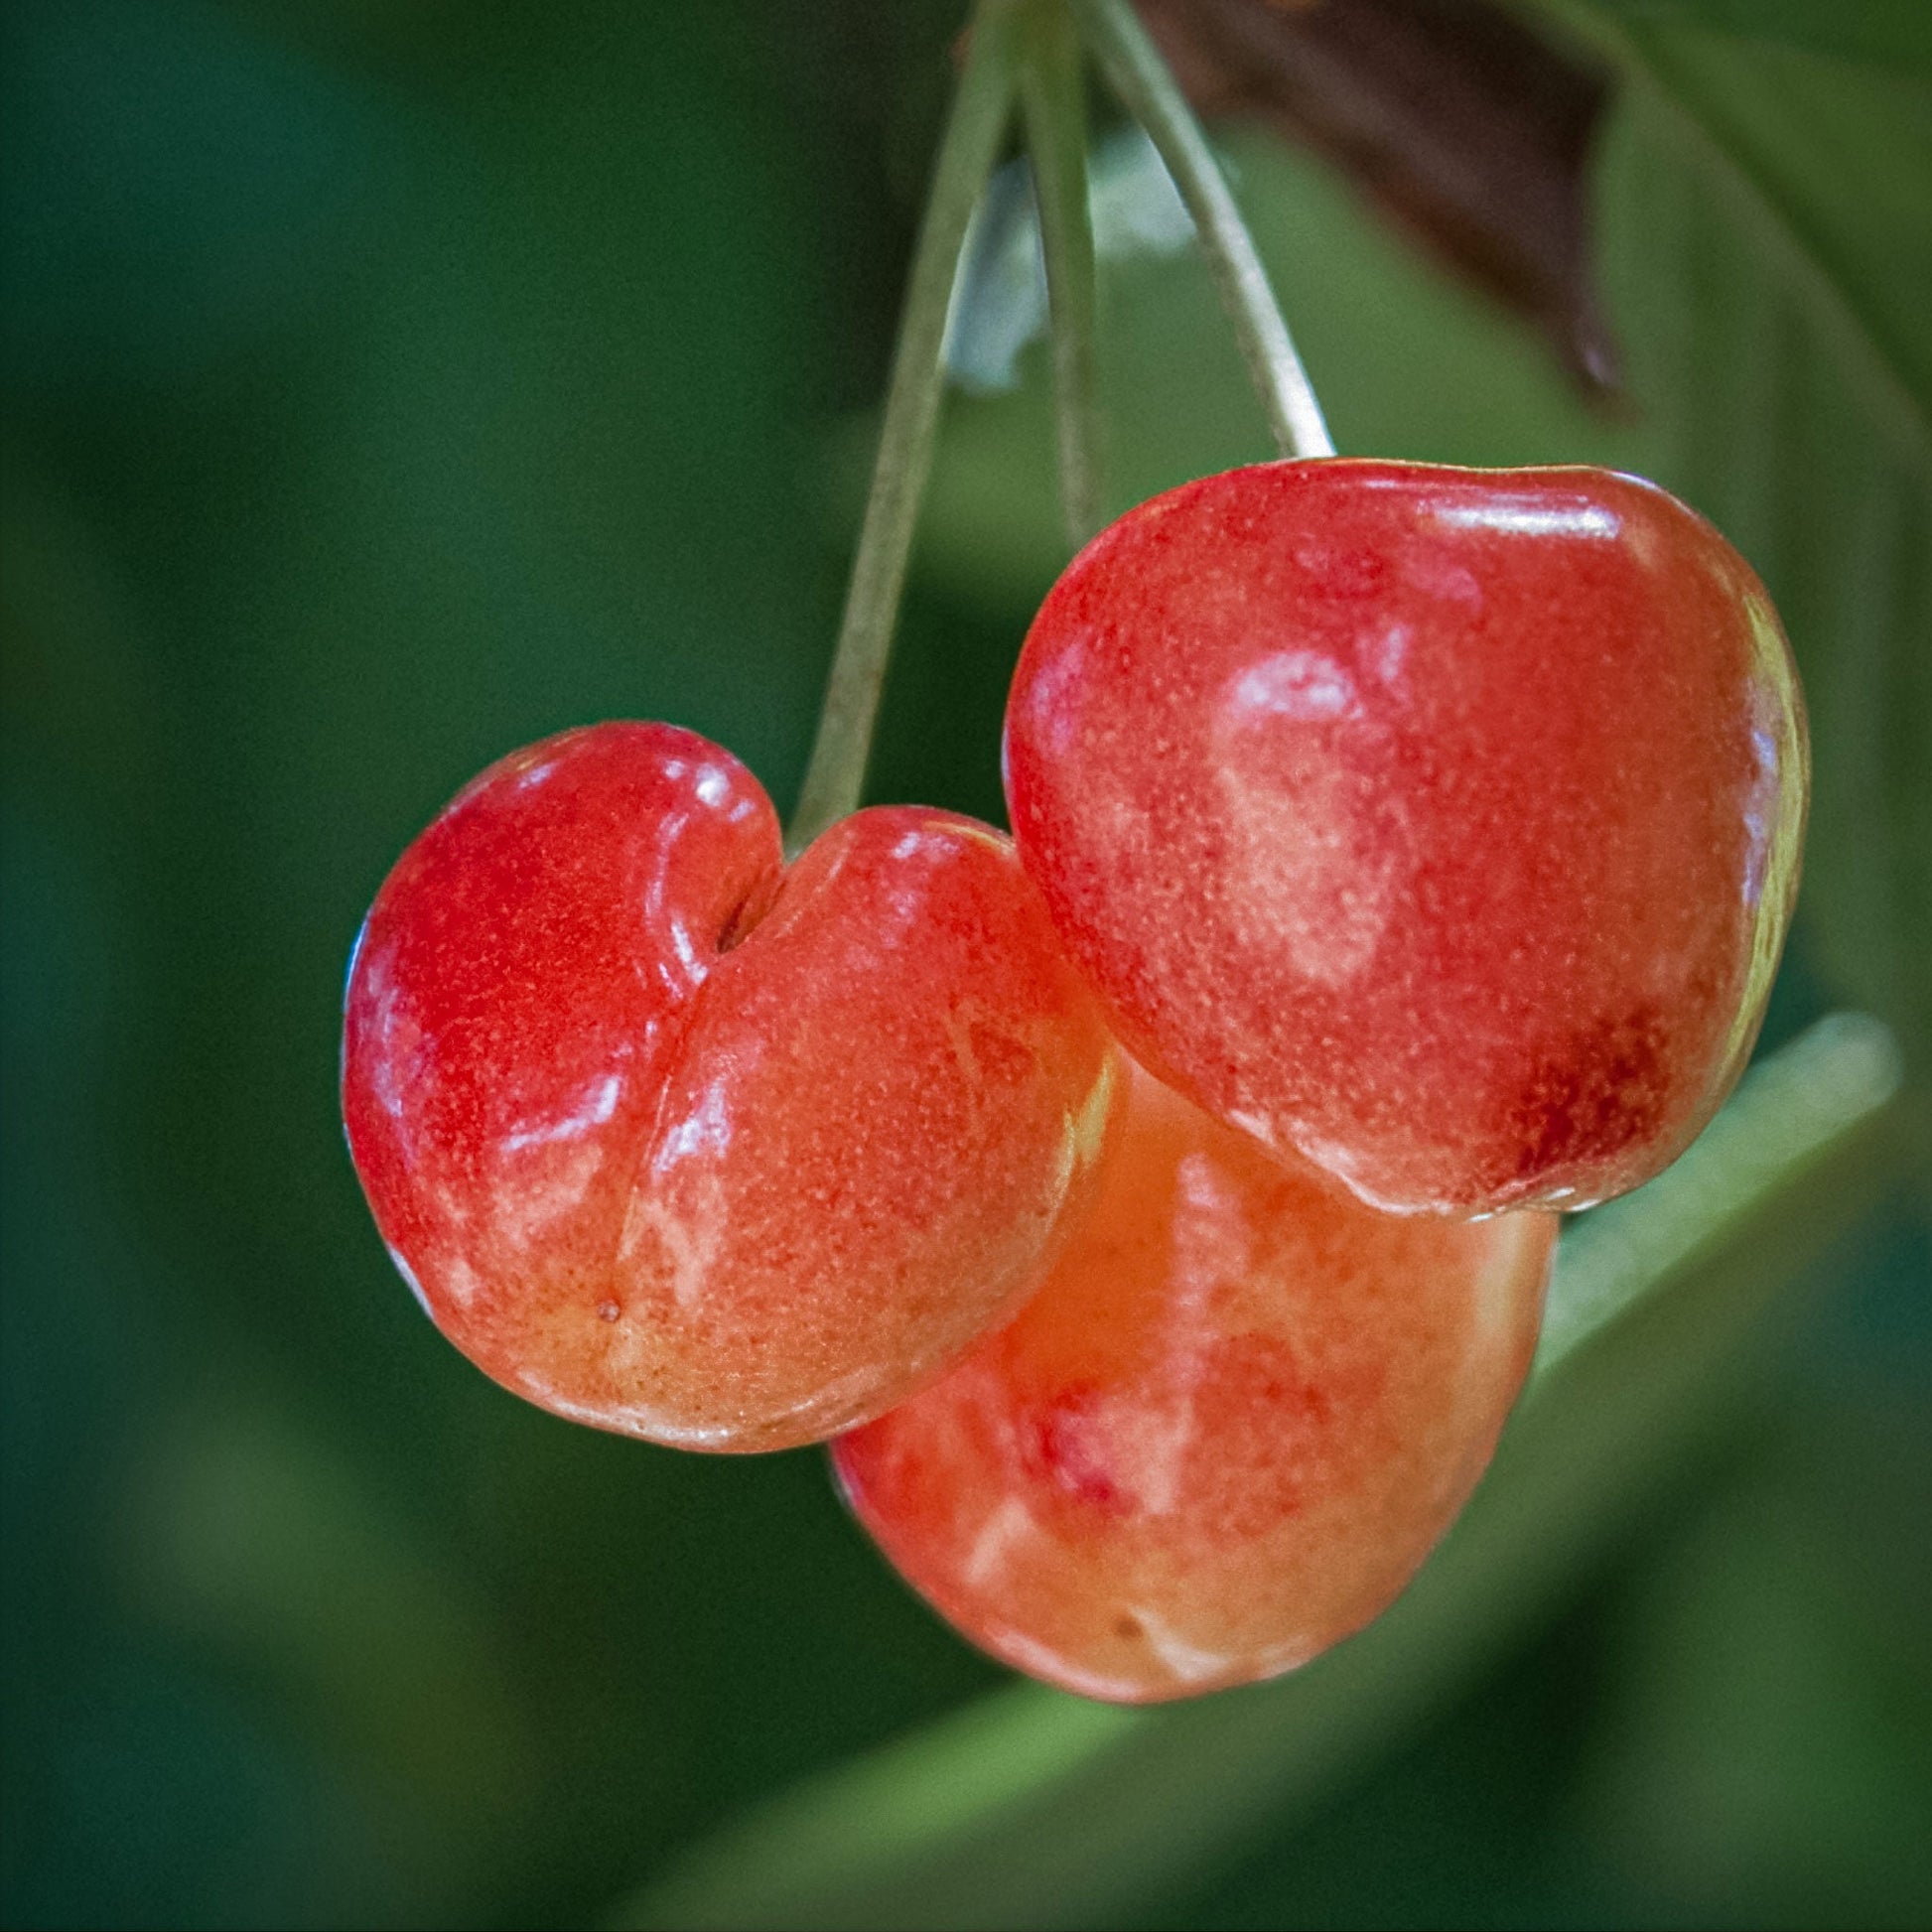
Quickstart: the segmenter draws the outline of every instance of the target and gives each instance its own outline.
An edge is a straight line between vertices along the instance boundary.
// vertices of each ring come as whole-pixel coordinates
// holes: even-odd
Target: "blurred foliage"
[[[15,1924],[487,1924],[602,1920],[747,1812],[896,1739],[1000,1738],[1018,1692],[899,1589],[839,1511],[814,1454],[728,1461],[661,1453],[551,1421],[485,1384],[424,1324],[369,1230],[335,1119],[339,979],[362,908],[400,845],[470,773],[510,746],[600,715],[667,716],[727,742],[787,801],[809,740],[957,4],[635,8],[613,0],[392,9],[352,0],[17,0],[0,22],[0,615],[4,620],[4,1144],[0,1151],[0,1917]],[[1782,1306],[1751,1349],[1688,1350],[1679,1413],[1702,1424],[1566,1487],[1567,1449],[1643,1388],[1648,1360],[1537,1395],[1485,1509],[1551,1495],[1524,1542],[1541,1560],[1486,1643],[1449,1646],[1425,1696],[1377,1696],[1397,1619],[1332,1658],[1331,1751],[1298,1784],[1236,1779],[1222,1829],[1168,1840],[1131,1781],[1081,1785],[1090,1814],[1144,1817],[1148,1855],[1105,1923],[1897,1923],[1932,1914],[1920,1822],[1932,1809],[1932,1268],[1923,1185],[1891,1187],[1878,1141],[1860,1139],[1765,1250],[1725,1248],[1683,1307]],[[1932,62],[1917,0],[1602,0],[1534,16],[1604,61],[1617,86],[1595,171],[1601,278],[1632,385],[1620,415],[1582,403],[1536,339],[1385,228],[1321,162],[1249,136],[1231,141],[1240,190],[1344,448],[1467,462],[1608,461],[1658,474],[1738,540],[1785,609],[1815,711],[1819,795],[1801,928],[1765,1036],[1778,1047],[1836,1003],[1868,1005],[1902,1037],[1923,1122],[1932,987]],[[1018,635],[1062,559],[1038,345],[1010,394],[953,400],[889,701],[874,790],[999,815],[998,716]],[[1114,505],[1266,450],[1211,289],[1185,251],[1108,261],[1103,364]],[[1066,1789],[1119,1717],[1073,1706],[1075,1732],[993,1749],[972,1802]],[[1188,1708],[1180,1725],[1239,1731],[1254,1767],[1296,1758],[1290,1684]],[[1476,1515],[1397,1616],[1424,1620],[1489,1533]],[[932,1922],[970,1917],[971,1868]]]

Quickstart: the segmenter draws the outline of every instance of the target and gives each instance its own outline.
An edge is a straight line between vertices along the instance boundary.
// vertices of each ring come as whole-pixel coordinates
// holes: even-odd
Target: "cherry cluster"
[[[342,1098],[353,1161],[393,1259],[443,1332],[497,1381],[560,1415],[682,1448],[754,1451],[824,1440],[855,1511],[909,1581],[963,1631],[1025,1671],[1098,1698],[1164,1700],[1288,1670],[1373,1617],[1402,1588],[1475,1484],[1531,1361],[1559,1215],[1635,1186],[1679,1154],[1723,1101],[1752,1044],[1794,898],[1808,776],[1802,706],[1786,641],[1758,580],[1713,528],[1651,484],[1583,468],[1493,473],[1330,459],[1269,464],[1197,482],[1139,507],[1083,550],[1038,612],[1015,676],[1004,744],[1013,836],[939,810],[874,807],[840,820],[788,865],[768,797],[729,753],[669,724],[602,724],[515,753],[469,785],[403,855],[370,909],[348,974]]]

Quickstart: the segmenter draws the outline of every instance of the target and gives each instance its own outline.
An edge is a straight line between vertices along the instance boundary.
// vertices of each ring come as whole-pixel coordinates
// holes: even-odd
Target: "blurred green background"
[[[12,1925],[554,1925],[670,1912],[652,1886],[736,1862],[773,1924],[811,1913],[733,1823],[796,1787],[867,1864],[899,1858],[865,1801],[814,1779],[1013,1693],[893,1580],[834,1501],[819,1456],[683,1457],[560,1424],[489,1386],[425,1324],[367,1223],[334,1100],[341,976],[360,913],[402,844],[483,762],[551,730],[606,716],[665,717],[717,737],[790,802],[831,644],[903,271],[962,8],[923,0],[386,6],[365,0],[18,0],[5,11],[0,137],[4,658],[3,1668],[0,1913]],[[1240,190],[1344,450],[1471,462],[1606,460],[1659,476],[1717,518],[1771,583],[1805,665],[1819,764],[1806,902],[1765,1044],[1846,1004],[1878,1013],[1903,1040],[1913,1081],[1860,1173],[1807,1204],[1817,1237],[1733,1373],[1694,1389],[1670,1449],[1547,1524],[1547,1581],[1480,1654],[1422,1654],[1313,1781],[1271,1783],[1299,1707],[1213,1699],[1190,1737],[1241,1725],[1249,1798],[1217,1830],[1148,1831],[1130,1882],[1096,1868],[1010,1908],[1017,1924],[1922,1924],[1932,1919],[1932,1268],[1922,1100],[1932,1026],[1932,22],[1920,5],[1606,1],[1537,15],[1603,63],[1616,90],[1592,163],[1600,279],[1629,376],[1622,406],[1580,401],[1544,343],[1377,216],[1326,163],[1250,131],[1226,135]],[[997,733],[1006,677],[1030,612],[1062,562],[1038,344],[1009,392],[952,399],[872,788],[999,816]],[[1186,251],[1141,250],[1105,265],[1113,505],[1268,451],[1210,287]],[[1115,1801],[1070,1704],[1026,1705],[1039,1762],[980,1751],[973,1775],[1036,1795],[1078,1759],[1093,1816]],[[933,1923],[976,1922],[971,1863],[920,1906]],[[1017,1811],[993,1803],[973,1844],[991,1869]]]

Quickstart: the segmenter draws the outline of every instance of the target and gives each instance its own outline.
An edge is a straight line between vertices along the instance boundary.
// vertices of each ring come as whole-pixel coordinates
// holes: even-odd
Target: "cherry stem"
[[[1072,0],[1086,37],[1122,103],[1152,138],[1190,214],[1282,455],[1297,458],[1334,456],[1335,447],[1248,230],[1196,119],[1167,64],[1126,0]]]
[[[1016,37],[1012,0],[980,0],[973,17],[969,51],[944,133],[915,250],[893,365],[875,469],[814,748],[787,834],[787,851],[794,854],[858,806],[919,507],[930,467],[944,382],[943,351],[948,314],[964,239],[1009,123],[1015,90]]]
[[[1095,396],[1096,275],[1087,169],[1087,127],[1080,41],[1063,0],[1035,0],[1025,21],[1019,86],[1037,206],[1050,308],[1054,397],[1061,501],[1070,539],[1077,550],[1100,528],[1101,472]]]

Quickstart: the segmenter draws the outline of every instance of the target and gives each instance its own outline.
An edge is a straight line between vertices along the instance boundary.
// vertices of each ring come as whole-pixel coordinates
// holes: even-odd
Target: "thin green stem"
[[[1335,451],[1313,391],[1279,309],[1251,237],[1195,118],[1173,75],[1127,0],[1072,0],[1085,34],[1120,100],[1151,136],[1191,215],[1281,451],[1288,457],[1333,456]]]
[[[1087,175],[1087,127],[1080,42],[1064,0],[1034,0],[1024,24],[1019,88],[1036,194],[1050,307],[1056,429],[1062,506],[1071,542],[1078,549],[1100,526],[1101,475],[1095,395],[1096,281]]]
[[[814,748],[786,840],[793,853],[858,806],[914,529],[934,445],[943,381],[942,354],[947,317],[964,237],[1009,122],[1014,97],[1017,36],[1012,0],[981,0],[973,17],[970,48],[943,138],[915,251],[892,373],[874,475]]]

